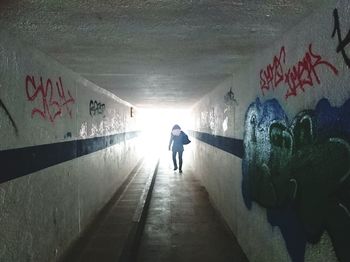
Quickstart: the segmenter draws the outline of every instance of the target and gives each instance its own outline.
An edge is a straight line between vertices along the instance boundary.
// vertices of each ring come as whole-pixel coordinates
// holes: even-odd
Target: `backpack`
[[[191,142],[186,134],[183,132],[182,137],[182,144],[185,145],[189,144]]]

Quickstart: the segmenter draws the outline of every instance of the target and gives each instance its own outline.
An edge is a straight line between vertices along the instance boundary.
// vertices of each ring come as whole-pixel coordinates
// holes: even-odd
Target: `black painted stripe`
[[[243,158],[244,149],[243,148],[243,140],[241,139],[237,139],[228,137],[218,136],[206,133],[195,131],[190,130],[191,131],[188,131],[189,135],[199,140],[224,151],[232,154],[240,158]]]
[[[55,143],[22,148],[5,150],[0,151],[0,183],[20,177],[46,168],[67,161],[98,151],[138,136],[140,132],[138,131],[122,133],[101,137]]]

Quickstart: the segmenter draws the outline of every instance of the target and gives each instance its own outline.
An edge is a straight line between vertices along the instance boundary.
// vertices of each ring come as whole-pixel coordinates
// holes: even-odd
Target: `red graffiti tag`
[[[264,93],[264,89],[268,90],[271,88],[273,89],[279,85],[284,79],[284,74],[283,72],[282,61],[284,65],[285,63],[285,59],[286,55],[284,46],[282,46],[280,52],[279,57],[275,56],[274,55],[273,62],[273,63],[268,65],[265,70],[261,70],[260,73],[260,83],[262,92]]]
[[[314,80],[316,80],[317,84],[321,83],[317,73],[316,68],[321,65],[325,65],[336,75],[338,75],[338,70],[330,63],[322,59],[321,55],[314,54],[312,50],[312,46],[310,43],[309,49],[301,61],[300,61],[286,72],[285,77],[285,81],[288,85],[288,90],[286,94],[286,99],[290,96],[296,96],[298,89],[305,91],[305,86],[310,86],[311,88],[314,84]]]
[[[286,54],[284,46],[283,48],[282,46],[279,57],[274,56],[273,63],[268,65],[265,70],[260,70],[260,87],[264,96],[264,90],[268,90],[277,88],[281,83],[287,83],[288,89],[285,96],[286,100],[289,96],[297,96],[297,90],[305,91],[305,87],[310,87],[314,86],[315,82],[320,85],[321,82],[319,76],[316,70],[319,65],[324,65],[334,73],[332,74],[338,75],[338,71],[335,66],[330,63],[326,61],[319,55],[314,53],[312,49],[312,44],[309,44],[309,47],[303,58],[290,68],[286,68],[285,63]]]
[[[31,113],[31,117],[33,118],[35,114],[39,114],[42,118],[48,120],[53,123],[58,116],[63,116],[65,112],[72,119],[72,112],[69,106],[75,103],[75,101],[68,89],[66,92],[63,86],[61,77],[56,81],[54,85],[51,79],[47,79],[44,86],[42,77],[40,77],[40,81],[36,82],[34,76],[27,75],[26,78],[25,84],[27,99],[30,101],[39,100],[42,105],[42,108],[34,108]]]

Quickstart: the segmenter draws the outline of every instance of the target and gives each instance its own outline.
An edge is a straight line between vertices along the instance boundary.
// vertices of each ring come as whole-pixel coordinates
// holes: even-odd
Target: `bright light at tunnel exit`
[[[138,112],[140,117],[141,127],[143,132],[142,139],[143,153],[148,154],[158,155],[168,150],[169,141],[172,128],[177,123],[185,133],[192,125],[190,118],[190,110],[186,110],[158,109],[143,109]]]

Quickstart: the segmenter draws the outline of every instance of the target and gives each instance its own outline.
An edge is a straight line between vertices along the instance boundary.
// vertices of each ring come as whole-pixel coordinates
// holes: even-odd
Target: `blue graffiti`
[[[290,122],[281,106],[276,99],[268,100],[263,103],[258,99],[248,107],[245,119],[244,154],[242,165],[242,192],[245,204],[249,210],[254,201],[267,209],[268,222],[273,226],[278,226],[285,240],[287,249],[293,261],[304,261],[306,242],[317,243],[325,231],[330,235],[336,254],[340,261],[350,261],[350,254],[347,250],[347,244],[350,239],[350,144],[350,98],[340,107],[333,107],[327,99],[321,99],[317,104],[315,110],[305,110],[299,113]]]

